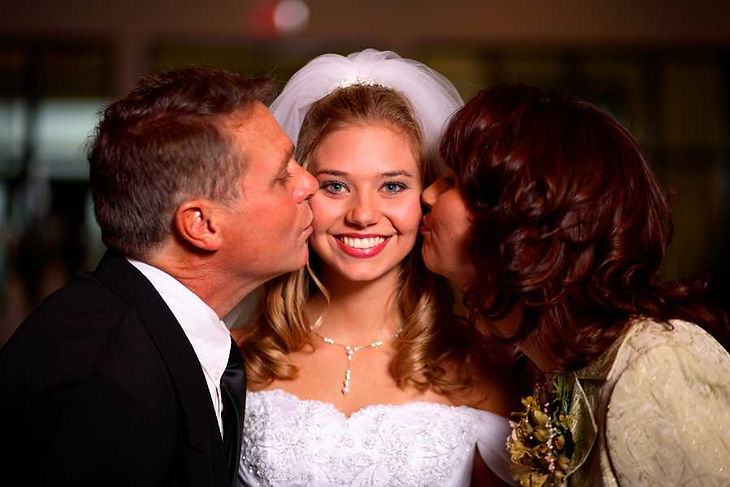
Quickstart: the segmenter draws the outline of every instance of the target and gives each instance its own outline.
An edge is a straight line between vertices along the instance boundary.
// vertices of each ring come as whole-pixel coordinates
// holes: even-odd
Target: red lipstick
[[[382,252],[390,240],[391,236],[387,236],[375,234],[344,234],[336,237],[333,237],[340,249],[345,253],[350,256],[358,258],[368,258],[373,257]],[[342,237],[355,238],[384,238],[384,241],[375,246],[366,248],[357,248],[349,246],[341,239]]]

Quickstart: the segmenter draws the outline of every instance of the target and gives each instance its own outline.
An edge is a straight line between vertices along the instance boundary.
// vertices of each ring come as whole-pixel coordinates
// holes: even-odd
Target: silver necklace
[[[347,361],[347,366],[343,382],[343,387],[341,391],[342,395],[347,395],[350,391],[352,358],[355,353],[366,348],[376,348],[385,344],[385,343],[398,337],[402,331],[400,327],[394,334],[384,340],[376,340],[364,345],[354,347],[336,342],[334,339],[321,335],[316,332],[312,332],[316,335],[326,344],[338,346],[345,350]]]

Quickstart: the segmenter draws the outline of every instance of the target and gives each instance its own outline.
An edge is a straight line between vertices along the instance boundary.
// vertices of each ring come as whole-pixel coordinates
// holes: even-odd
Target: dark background
[[[448,76],[467,100],[479,89],[498,82],[518,81],[556,88],[585,97],[612,113],[637,137],[666,190],[672,191],[676,234],[663,270],[665,278],[680,278],[707,271],[712,277],[715,296],[727,303],[728,241],[728,211],[730,207],[730,2],[613,0],[497,1],[435,0],[299,0],[139,1],[5,0],[0,6],[0,288],[0,345],[46,294],[64,283],[76,269],[92,269],[103,251],[91,206],[83,147],[101,106],[130,89],[141,74],[195,64],[214,65],[253,75],[273,75],[284,81],[310,58],[325,52],[347,53],[367,47],[389,49],[424,62]]]

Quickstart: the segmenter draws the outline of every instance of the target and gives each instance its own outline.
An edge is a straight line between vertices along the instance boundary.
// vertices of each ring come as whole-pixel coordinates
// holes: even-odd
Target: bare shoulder
[[[518,374],[514,373],[509,367],[502,367],[486,371],[474,366],[461,366],[447,367],[447,373],[460,374],[467,379],[467,387],[455,393],[453,399],[457,404],[471,407],[477,409],[491,412],[505,417],[519,408],[519,393],[521,386],[518,382]]]

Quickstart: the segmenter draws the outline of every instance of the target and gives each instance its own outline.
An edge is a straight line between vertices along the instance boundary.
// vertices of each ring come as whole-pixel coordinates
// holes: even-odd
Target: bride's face
[[[327,135],[314,152],[309,169],[319,182],[319,189],[311,199],[310,204],[313,214],[313,233],[310,239],[311,248],[319,255],[327,271],[350,281],[372,281],[387,275],[398,274],[401,262],[413,248],[417,239],[421,215],[420,197],[421,188],[421,174],[408,137],[405,133],[385,125],[351,125]]]

